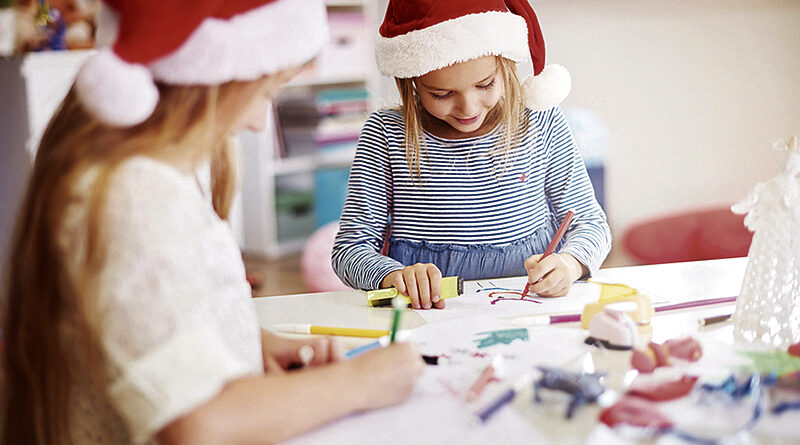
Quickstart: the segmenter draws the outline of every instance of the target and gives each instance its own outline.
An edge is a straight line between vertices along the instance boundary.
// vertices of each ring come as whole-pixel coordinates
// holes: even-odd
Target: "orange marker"
[[[538,261],[540,261],[549,255],[553,253],[557,245],[558,245],[567,229],[572,219],[575,215],[573,211],[569,210],[566,214],[562,222],[555,233],[553,238],[543,254]],[[529,292],[531,282],[527,282],[522,293],[522,298],[525,298]]]

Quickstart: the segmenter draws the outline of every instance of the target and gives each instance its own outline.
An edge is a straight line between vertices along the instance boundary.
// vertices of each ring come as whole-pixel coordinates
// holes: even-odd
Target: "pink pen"
[[[480,374],[474,383],[471,385],[466,394],[466,400],[469,402],[476,400],[481,394],[487,385],[501,373],[502,361],[502,356],[498,354],[492,361]]]

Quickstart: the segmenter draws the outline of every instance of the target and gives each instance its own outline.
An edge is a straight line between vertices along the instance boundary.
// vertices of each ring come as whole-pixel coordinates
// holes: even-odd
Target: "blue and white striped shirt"
[[[464,139],[444,139],[425,132],[425,147],[421,159],[422,185],[409,168],[405,156],[403,115],[393,110],[380,110],[371,115],[362,129],[349,180],[349,189],[333,251],[332,266],[344,283],[356,288],[376,289],[387,273],[407,266],[380,253],[391,217],[391,239],[430,244],[506,246],[530,236],[538,229],[558,223],[571,208],[576,214],[559,252],[571,254],[592,272],[597,270],[610,249],[611,237],[605,214],[595,199],[593,189],[563,113],[557,107],[543,112],[525,111],[529,120],[528,131],[521,136],[518,146],[507,154],[489,154],[504,135],[502,124],[486,135]]]

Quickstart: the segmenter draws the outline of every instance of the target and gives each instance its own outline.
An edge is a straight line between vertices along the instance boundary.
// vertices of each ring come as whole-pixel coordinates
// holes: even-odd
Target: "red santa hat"
[[[307,62],[320,52],[328,37],[327,15],[323,0],[103,0],[105,4],[98,18],[98,47],[104,47],[91,57],[81,69],[76,80],[77,92],[87,109],[101,120],[113,126],[131,126],[145,121],[152,113],[158,101],[158,92],[154,80],[175,85],[213,85],[235,80],[247,81]]]
[[[566,69],[559,65],[545,65],[545,48],[543,36],[535,13],[527,0],[390,0],[376,46],[376,57],[379,69],[384,75],[402,78],[416,77],[453,64],[489,55],[502,56],[518,63],[532,61],[534,76],[528,78],[523,85],[523,101],[527,107],[536,110],[548,109],[560,103],[567,95],[571,87],[571,79]]]

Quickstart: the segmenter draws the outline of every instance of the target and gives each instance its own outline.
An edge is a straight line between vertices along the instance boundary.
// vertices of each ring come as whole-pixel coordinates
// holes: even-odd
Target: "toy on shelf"
[[[740,341],[759,342],[778,347],[785,347],[800,340],[800,278],[800,177],[800,142],[796,136],[786,141],[777,141],[773,147],[787,154],[783,172],[774,178],[757,185],[745,199],[731,208],[736,213],[746,213],[745,224],[754,234],[748,257],[748,262],[733,318],[735,340]]]

